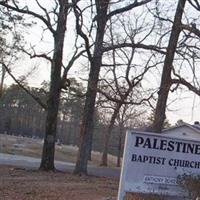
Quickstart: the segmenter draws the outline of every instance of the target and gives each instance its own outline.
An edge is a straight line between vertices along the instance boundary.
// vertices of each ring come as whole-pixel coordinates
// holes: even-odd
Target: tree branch
[[[134,3],[131,4],[122,8],[117,9],[111,12],[107,15],[107,20],[111,18],[112,16],[123,13],[124,12],[128,11],[132,9],[148,3],[152,0],[144,0],[140,2],[139,2],[136,0],[134,2]]]
[[[172,79],[172,83],[175,84],[180,84],[186,86],[189,90],[193,92],[199,96],[200,96],[200,89],[198,89],[191,84],[192,83],[187,82],[184,78],[179,78],[181,79]]]
[[[89,40],[87,36],[82,30],[82,25],[79,23],[81,14],[79,7],[76,4],[77,3],[76,0],[73,0],[74,5],[75,3],[74,10],[75,17],[76,19],[76,26],[77,34],[81,36],[83,39],[85,43],[85,46],[88,57],[89,60],[92,61],[92,56],[90,51],[90,47]]]
[[[195,3],[192,2],[192,0],[188,0],[191,5],[196,9],[199,11],[200,11],[200,2],[199,4],[198,0],[193,0]]]
[[[32,59],[33,58],[43,58],[47,60],[52,63],[52,58],[48,56],[46,56],[48,55],[44,53],[42,54],[36,54],[33,48],[32,48],[34,52],[33,54],[30,53],[24,49],[21,48],[20,50],[26,54]]]
[[[51,20],[49,14],[45,8],[40,4],[38,0],[35,0],[37,4],[40,8],[42,10],[43,10],[46,16],[48,23],[51,24]]]
[[[122,43],[120,44],[116,44],[111,46],[105,47],[103,47],[102,51],[104,52],[108,52],[108,51],[121,48],[128,47],[133,48],[137,48],[142,49],[155,51],[164,55],[166,54],[166,51],[162,50],[165,48],[161,48],[157,46],[153,45],[147,45],[140,43]]]
[[[171,79],[171,83],[174,84],[180,85],[179,84],[183,85],[189,89],[189,90],[193,92],[199,96],[200,96],[200,89],[197,88],[183,78],[179,75],[174,72],[176,71],[173,71],[174,75],[179,78],[177,79]]]
[[[125,105],[127,104],[134,105],[140,105],[145,102],[149,102],[151,98],[153,98],[154,93],[152,93],[149,97],[145,98],[144,98],[138,102],[130,101],[126,101],[116,98],[114,98],[106,93],[99,89],[97,89],[98,93],[99,93],[105,96],[107,100],[117,103],[121,103]]]
[[[31,93],[28,89],[23,86],[24,85],[20,83],[20,80],[19,82],[11,72],[7,66],[3,63],[1,63],[5,69],[6,71],[17,84],[28,94],[43,108],[46,110],[47,109],[47,105],[41,101],[42,100],[38,97],[37,97]]]
[[[77,48],[74,54],[70,60],[67,66],[65,68],[64,66],[64,71],[62,77],[61,83],[61,87],[64,85],[67,77],[67,75],[70,69],[73,65],[74,63],[86,50],[84,50],[80,51],[77,55],[77,50],[78,52]]]
[[[192,24],[192,26],[187,25],[183,24],[182,23],[181,28],[190,32],[194,34],[200,38],[200,30],[196,28],[196,25],[194,24]]]
[[[2,0],[4,1],[0,1],[0,5],[1,5],[7,8],[15,11],[19,13],[30,15],[42,21],[48,28],[53,35],[57,34],[56,33],[52,26],[50,22],[41,15],[38,14],[34,12],[27,9],[27,7],[21,8],[18,7],[16,3],[14,3],[14,6],[8,4],[7,1],[8,0]]]

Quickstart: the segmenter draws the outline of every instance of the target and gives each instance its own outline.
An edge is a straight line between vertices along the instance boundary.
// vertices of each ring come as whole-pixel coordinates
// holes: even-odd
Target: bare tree
[[[66,89],[69,85],[69,80],[67,79],[67,75],[69,70],[75,61],[81,54],[77,49],[69,63],[66,65],[63,64],[63,51],[66,29],[67,18],[71,4],[66,0],[53,1],[53,5],[50,5],[47,9],[45,4],[40,1],[36,0],[34,2],[37,7],[38,12],[30,9],[29,4],[30,2],[24,5],[21,4],[17,1],[13,0],[12,2],[4,0],[0,1],[0,5],[14,12],[20,13],[25,16],[29,16],[33,17],[33,19],[43,23],[45,26],[44,31],[47,30],[51,33],[52,37],[53,48],[52,53],[38,53],[31,47],[32,52],[22,49],[22,50],[32,58],[43,58],[49,62],[51,66],[50,84],[50,88],[48,94],[47,103],[42,102],[37,98],[34,99],[46,110],[46,126],[42,157],[40,168],[41,169],[46,171],[55,169],[54,162],[55,142],[56,138],[57,118],[61,92],[62,88]],[[29,91],[23,87],[24,90]]]
[[[172,83],[171,79],[171,75],[173,68],[173,63],[176,50],[180,33],[181,33],[181,22],[186,0],[179,0],[178,3],[174,19],[170,37],[164,62],[163,70],[162,71],[162,75],[159,92],[158,93],[158,99],[155,112],[155,117],[151,130],[155,132],[161,132],[163,124],[165,119],[165,115],[166,107],[168,96]]]
[[[114,44],[119,44],[118,48],[114,48],[110,52],[112,53],[107,52],[108,55],[105,55],[105,60],[102,66],[102,71],[105,71],[100,81],[98,92],[105,97],[104,103],[108,105],[108,101],[114,102],[109,104],[112,109],[110,120],[108,127],[105,133],[101,165],[107,166],[107,158],[109,143],[111,135],[112,130],[116,121],[118,115],[123,105],[132,105],[139,106],[143,104],[148,104],[153,97],[154,91],[148,92],[146,89],[142,88],[142,83],[144,78],[150,69],[156,67],[157,61],[152,65],[155,56],[155,52],[147,53],[147,58],[143,56],[144,63],[138,58],[143,51],[145,55],[145,50],[139,50],[136,48],[132,48],[124,47],[120,48],[121,43],[124,39],[133,43],[140,37],[140,42],[147,40],[154,28],[154,22],[148,27],[150,31],[146,31],[146,25],[144,22],[148,15],[144,12],[132,17],[131,20],[126,16],[121,16],[117,17],[118,22],[120,22],[119,25],[113,24],[111,19],[109,27],[110,33],[108,41],[110,41],[112,47],[118,46]],[[114,31],[114,26],[121,27],[120,34],[122,34],[123,38],[118,34],[119,30],[115,30],[116,34]],[[142,23],[137,21],[144,21]]]
[[[0,28],[0,58],[1,70],[0,75],[1,73],[0,88],[0,98],[2,95],[3,91],[3,87],[6,74],[6,70],[4,66],[4,65],[9,66],[10,66],[15,62],[17,61],[20,56],[18,50],[19,45],[23,46],[24,43],[23,38],[20,34],[18,29],[23,28],[25,29],[28,25],[28,27],[32,24],[27,24],[20,16],[11,12],[3,7],[0,7],[0,21],[1,19]]]
[[[117,161],[116,166],[119,167],[120,167],[121,163],[121,158],[123,151],[123,147],[125,136],[125,132],[127,128],[141,128],[139,129],[144,128],[145,124],[144,122],[146,117],[146,110],[144,109],[138,108],[136,107],[135,109],[135,105],[130,105],[127,104],[123,105],[121,110],[116,120],[117,124],[119,127],[119,135],[117,153]]]
[[[161,82],[161,87],[159,92],[158,99],[153,127],[153,131],[157,132],[161,132],[164,122],[168,96],[170,91],[172,92],[177,91],[180,89],[182,94],[184,86],[188,89],[194,93],[198,95],[200,94],[200,88],[198,75],[198,67],[200,59],[198,54],[199,50],[199,44],[200,32],[197,21],[198,21],[198,13],[200,9],[198,1],[189,1],[190,5],[197,10],[196,14],[193,9],[190,7],[184,11],[186,1],[179,1],[174,19],[174,20],[167,19],[163,17],[158,16],[159,20],[163,21],[164,23],[167,21],[173,25],[172,28],[168,46],[168,53],[166,54],[164,67],[163,70]],[[190,11],[190,10],[193,10],[192,17]]]
[[[138,74],[134,73],[135,69],[139,68],[134,62],[134,56],[137,52],[134,48],[130,52],[123,49],[119,49],[117,54],[115,49],[112,53],[113,63],[112,71],[113,75],[113,78],[109,84],[109,78],[105,75],[103,79],[100,81],[100,85],[103,84],[98,90],[99,93],[105,96],[104,102],[108,105],[108,101],[112,101],[112,107],[113,111],[110,117],[110,121],[107,129],[105,133],[102,158],[101,163],[102,166],[107,166],[107,160],[108,148],[112,130],[114,126],[116,120],[123,105],[133,105],[138,106],[149,102],[153,96],[153,93],[148,95],[148,92],[142,92],[142,81],[148,70],[156,65],[151,66],[150,61],[152,57],[150,57],[145,66],[141,67],[142,71],[137,73]],[[125,58],[120,60],[124,60],[124,64],[116,62],[116,58],[120,58],[119,50]],[[124,76],[122,72],[118,72],[118,68],[124,68]],[[110,66],[111,68],[111,63]]]
[[[91,137],[93,130],[93,118],[95,102],[97,92],[97,88],[100,70],[102,63],[103,49],[104,37],[107,23],[110,18],[118,14],[123,13],[133,8],[138,7],[147,3],[151,0],[146,0],[138,2],[139,1],[135,1],[126,6],[114,10],[108,13],[108,9],[110,5],[111,1],[109,0],[103,1],[99,0],[95,0],[94,5],[92,5],[92,12],[95,6],[96,11],[96,15],[93,19],[93,24],[95,21],[96,27],[95,35],[93,50],[92,54],[90,46],[91,48],[90,40],[88,36],[84,31],[83,26],[84,25],[83,18],[83,12],[77,3],[81,1],[72,0],[76,5],[74,10],[76,18],[76,26],[77,32],[84,40],[88,58],[90,65],[90,69],[88,81],[87,91],[85,105],[80,134],[80,142],[76,165],[74,173],[77,174],[87,174],[87,165],[88,159],[91,143]]]

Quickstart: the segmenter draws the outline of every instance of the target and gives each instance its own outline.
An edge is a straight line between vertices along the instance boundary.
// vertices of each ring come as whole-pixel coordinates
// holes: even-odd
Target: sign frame
[[[183,143],[194,143],[198,145],[200,145],[200,141],[189,139],[182,138],[171,136],[148,132],[143,132],[132,130],[127,130],[126,134],[125,141],[123,156],[122,166],[121,170],[119,187],[118,194],[118,200],[123,200],[125,196],[126,192],[139,193],[138,191],[133,191],[131,187],[127,182],[127,171],[131,169],[129,169],[127,164],[131,162],[130,157],[130,151],[132,152],[134,150],[130,150],[129,149],[131,144],[130,143],[130,142],[135,140],[131,137],[142,136],[156,138],[160,138],[160,140],[166,140],[179,141]],[[167,181],[165,180],[170,181],[166,184],[171,185],[169,184],[176,185],[172,182],[178,177],[170,177],[170,173],[166,180],[162,179],[166,177],[160,177],[156,175],[152,174],[151,176],[145,176],[144,174],[144,178],[146,177],[147,182],[145,183],[153,185],[155,180],[159,180],[160,184],[164,184],[160,182]],[[177,194],[172,194],[171,196],[168,194],[164,196],[167,196],[171,198],[169,199],[177,199],[175,200],[182,199],[188,199],[188,196],[183,191],[183,195],[180,196],[180,194],[176,195]],[[141,193],[148,194],[148,192],[146,191],[141,192]],[[200,168],[198,172],[193,174],[200,174]],[[147,149],[143,149],[143,153],[145,153]],[[163,194],[158,192],[153,193],[155,194]],[[162,154],[165,155],[165,153],[163,150]],[[135,167],[133,170],[137,170]],[[178,189],[181,186],[177,186]],[[173,153],[176,155],[177,152]],[[182,173],[178,174],[181,175],[181,174]]]

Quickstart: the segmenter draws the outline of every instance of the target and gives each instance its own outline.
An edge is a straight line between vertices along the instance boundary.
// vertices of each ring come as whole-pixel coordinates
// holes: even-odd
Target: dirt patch
[[[56,173],[50,172],[50,173],[38,171],[34,171],[15,168],[7,166],[0,166],[0,200],[116,200],[117,193],[119,180],[113,178],[109,178],[88,176],[75,176],[71,174],[67,173]]]

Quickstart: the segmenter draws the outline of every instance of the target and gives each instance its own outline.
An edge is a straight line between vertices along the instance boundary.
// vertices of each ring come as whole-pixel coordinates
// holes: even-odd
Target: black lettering
[[[142,156],[140,155],[139,154],[137,161],[138,162],[144,162],[142,160]]]
[[[174,141],[169,141],[168,144],[167,151],[174,151]]]
[[[161,140],[160,143],[160,150],[166,150],[167,142],[167,140]]]
[[[155,164],[161,165],[159,164],[164,165],[166,158],[162,157],[158,157],[156,160]]]
[[[180,152],[180,147],[182,143],[180,142],[176,142],[176,152]]]
[[[195,148],[195,154],[200,155],[200,145],[196,145]]]
[[[190,162],[190,167],[193,168],[195,168],[195,162],[193,161]]]
[[[163,157],[162,160],[161,164],[164,165],[165,163],[166,158]]]
[[[144,154],[143,159],[144,164],[146,161],[148,161],[148,156],[145,156]]]
[[[161,158],[159,158],[161,157],[157,158],[155,164],[158,164],[158,166],[161,162]]]
[[[150,138],[147,138],[143,146],[143,148],[147,148],[145,147],[149,148],[153,148],[151,146],[151,143]]]
[[[149,156],[149,162],[150,164],[153,163],[153,165],[155,161],[155,157],[151,156]],[[153,161],[152,162],[152,160],[153,160]]]
[[[137,136],[136,139],[135,147],[139,147],[139,145],[143,144],[144,140],[142,137]]]
[[[173,166],[173,159],[170,159],[169,161],[169,165],[172,166]]]
[[[198,168],[199,170],[200,166],[200,162],[195,162],[195,168]]]
[[[185,153],[186,153],[186,151],[187,143],[183,143],[183,148],[182,152]]]
[[[159,147],[157,145],[157,141],[159,140],[155,139],[153,141],[153,149],[159,149]]]
[[[186,153],[192,153],[193,155],[194,149],[194,144],[189,144],[188,142],[187,146]]]
[[[135,147],[147,148],[151,149],[155,149],[165,151],[169,151],[169,152],[173,151],[178,152],[192,154],[200,155],[200,144],[190,143],[186,143],[178,141],[166,140],[167,139],[152,138],[150,137],[144,138],[140,136],[136,136],[135,145]]]
[[[136,154],[132,154],[132,159],[130,160],[134,162],[135,160],[136,162],[137,156]]]
[[[192,164],[188,161],[185,161],[184,166],[185,167],[189,168],[191,165]]]

